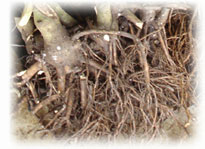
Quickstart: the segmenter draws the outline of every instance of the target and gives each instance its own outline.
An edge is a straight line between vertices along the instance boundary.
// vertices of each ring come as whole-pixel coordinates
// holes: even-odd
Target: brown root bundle
[[[36,116],[43,128],[38,130],[44,138],[47,134],[51,134],[55,138],[63,138],[69,141],[76,139],[81,140],[102,139],[111,140],[119,138],[131,138],[135,137],[138,139],[146,138],[151,139],[167,136],[175,139],[182,138],[192,135],[191,127],[194,116],[192,110],[196,105],[196,84],[195,80],[196,74],[196,45],[195,41],[196,11],[189,7],[167,7],[159,5],[152,7],[148,5],[144,5],[133,9],[132,7],[124,8],[120,6],[118,12],[114,9],[112,6],[105,9],[111,9],[113,19],[109,19],[117,22],[117,27],[113,30],[106,21],[106,30],[102,30],[102,25],[95,24],[95,19],[88,16],[83,25],[75,26],[73,30],[68,29],[69,37],[68,41],[74,43],[77,41],[80,46],[79,51],[78,63],[72,61],[72,68],[69,64],[72,58],[65,58],[63,54],[58,64],[54,65],[43,58],[42,53],[37,50],[29,55],[25,66],[26,70],[25,74],[17,73],[12,77],[16,79],[14,83],[15,88],[20,92],[22,97],[27,97],[28,105],[29,110]],[[38,34],[30,33],[34,36],[40,34],[44,37],[44,33],[37,23]],[[59,38],[56,46],[65,44],[60,44],[64,38]],[[56,18],[59,13],[55,13]],[[20,107],[21,102],[17,103]]]

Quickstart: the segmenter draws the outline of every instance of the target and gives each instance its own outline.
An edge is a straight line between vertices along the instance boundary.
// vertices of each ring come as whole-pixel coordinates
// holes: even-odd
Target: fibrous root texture
[[[61,19],[60,15],[53,5],[34,5],[31,16],[27,24],[32,23],[31,31],[26,28],[17,26],[21,34],[18,39],[24,40],[25,45],[22,49],[26,51],[25,55],[17,57],[16,62],[20,61],[22,67],[13,74],[13,90],[18,99],[15,103],[11,113],[21,115],[18,111],[22,111],[22,107],[27,111],[21,114],[29,113],[30,117],[26,119],[28,124],[31,119],[36,119],[41,127],[34,129],[29,127],[19,128],[24,130],[23,136],[41,134],[38,138],[47,138],[48,136],[54,139],[64,139],[68,142],[75,140],[98,140],[103,139],[108,141],[120,139],[128,139],[141,140],[143,139],[152,140],[156,138],[169,138],[179,140],[187,138],[193,135],[192,129],[195,117],[194,110],[197,104],[196,97],[196,92],[197,86],[196,79],[196,38],[197,12],[195,8],[189,5],[159,5],[135,4],[117,5],[112,5],[106,6],[106,14],[113,18],[106,20],[106,27],[103,28],[103,21],[99,26],[100,12],[93,4],[89,8],[88,13],[81,12],[76,8],[75,12],[69,11],[70,7],[66,8],[62,7],[70,14],[72,21],[72,25],[66,26]]]

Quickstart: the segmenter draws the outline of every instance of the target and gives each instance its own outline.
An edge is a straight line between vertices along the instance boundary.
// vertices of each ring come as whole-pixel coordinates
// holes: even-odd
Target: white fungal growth
[[[31,52],[32,53],[34,53],[33,49]]]
[[[57,60],[57,56],[52,56],[53,60]]]
[[[62,110],[63,109],[65,109],[66,108],[66,104],[63,104]]]
[[[24,71],[22,71],[18,73],[17,74],[18,77],[22,76],[26,71],[25,69]]]
[[[56,47],[57,50],[61,50],[61,47],[59,46]]]
[[[44,56],[42,57],[46,57],[46,54],[45,53],[41,54]]]
[[[122,14],[120,13],[119,13],[117,14],[119,18]]]
[[[189,122],[185,124],[184,127],[186,128],[191,125]]]
[[[39,104],[41,102],[38,100],[37,99],[36,104]]]
[[[45,72],[41,70],[36,74],[40,75],[44,73]]]
[[[54,110],[54,113],[58,113],[58,110]]]
[[[157,35],[155,34],[151,35],[155,38]]]
[[[107,35],[104,35],[104,40],[109,41],[110,41],[110,39],[109,35],[105,34]]]

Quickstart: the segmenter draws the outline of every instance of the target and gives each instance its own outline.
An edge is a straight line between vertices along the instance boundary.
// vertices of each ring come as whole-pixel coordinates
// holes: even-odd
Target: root
[[[126,17],[127,19],[127,20],[131,21],[135,26],[136,24],[136,27],[139,27],[137,28],[142,29],[143,25],[143,22],[138,18],[130,11],[129,10],[125,10],[122,12],[122,16]]]
[[[34,64],[28,69],[26,71],[21,77],[22,78],[22,82],[16,83],[17,86],[20,87],[26,84],[38,71],[42,69],[42,65],[41,62],[37,62]]]
[[[81,95],[81,106],[83,110],[87,105],[88,101],[87,87],[86,83],[87,85],[87,78],[83,76],[80,76],[80,81]]]
[[[74,99],[74,94],[72,89],[69,89],[66,94],[67,96],[66,95],[67,99],[67,106],[66,111],[67,109],[66,113],[66,117],[67,125],[70,126],[70,117],[72,110],[73,103]]]
[[[25,67],[30,66],[27,70],[18,73],[13,76],[15,81],[19,81],[16,85],[16,89],[20,96],[18,97],[28,97],[22,101],[22,103],[28,102],[28,106],[34,115],[38,117],[40,121],[47,131],[52,133],[57,138],[66,138],[66,141],[78,140],[76,141],[97,139],[116,140],[119,138],[138,138],[151,141],[160,136],[163,138],[169,136],[180,139],[192,135],[190,130],[194,116],[190,108],[196,105],[196,92],[197,84],[194,80],[196,76],[196,64],[197,58],[195,52],[196,41],[194,32],[196,13],[191,12],[189,8],[172,8],[159,5],[155,7],[140,5],[136,8],[129,8],[117,7],[108,3],[102,6],[99,2],[96,7],[92,6],[92,10],[96,9],[97,20],[89,16],[89,18],[85,17],[85,22],[74,27],[76,29],[70,29],[71,26],[78,22],[66,13],[60,6],[46,5],[35,5],[33,12],[34,18],[30,18],[30,21],[34,20],[36,28],[43,38],[44,50],[32,53],[26,59]],[[34,38],[36,33],[32,32],[32,36],[26,37],[22,36],[24,40]],[[70,27],[66,29],[61,23]],[[31,41],[31,47],[34,47]],[[72,21],[66,22],[67,19]],[[79,17],[82,17],[79,12]],[[21,101],[18,105],[21,106]]]
[[[66,105],[63,105],[61,109],[60,108],[60,112],[59,110],[54,117],[45,127],[46,129],[52,125],[61,114],[65,111],[66,107]]]
[[[144,70],[145,80],[148,90],[149,90],[150,82],[150,81],[149,66],[147,60],[146,56],[147,58],[145,51],[146,50],[144,46],[142,47],[140,47],[140,59],[141,65],[142,65]]]
[[[37,113],[41,108],[51,103],[51,102],[56,100],[59,96],[60,95],[53,95],[45,99],[41,102],[35,107],[34,108],[32,111],[33,114]]]
[[[65,90],[65,80],[66,74],[62,71],[59,69],[57,69],[57,74],[58,78],[57,79],[58,89],[59,93],[62,93],[63,94]]]
[[[134,41],[139,41],[135,35],[132,35],[126,32],[120,31],[112,31],[98,30],[87,30],[89,31],[85,31],[75,34],[72,38],[73,42],[75,40],[77,40],[83,36],[89,35],[92,34],[107,34],[121,36],[131,39]]]
[[[159,40],[162,46],[162,48],[166,56],[168,61],[170,62],[168,63],[172,66],[175,66],[175,64],[171,57],[170,56],[168,50],[168,46],[167,48],[162,37],[161,33],[159,31],[158,34]]]

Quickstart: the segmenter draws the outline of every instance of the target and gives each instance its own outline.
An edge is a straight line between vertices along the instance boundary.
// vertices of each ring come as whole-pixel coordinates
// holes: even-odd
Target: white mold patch
[[[44,56],[42,57],[46,57],[46,54],[45,53],[41,54]]]
[[[103,37],[105,41],[110,41],[110,39],[109,35],[105,34],[107,35],[103,35],[105,36]]]
[[[23,75],[26,71],[25,69],[24,71],[22,71],[18,73],[17,72],[17,76],[19,76],[19,77]]]
[[[61,47],[59,46],[56,47],[57,50],[61,50]]]
[[[44,73],[45,72],[41,70],[36,74],[40,75]]]

